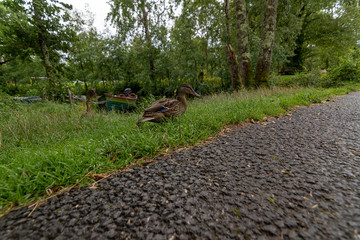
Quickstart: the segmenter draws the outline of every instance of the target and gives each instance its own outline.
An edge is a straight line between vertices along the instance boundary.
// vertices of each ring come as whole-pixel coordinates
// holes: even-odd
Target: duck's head
[[[189,84],[184,84],[180,87],[179,91],[179,95],[181,94],[183,95],[188,94],[193,95],[197,97],[200,97],[200,95],[194,91],[193,87]]]

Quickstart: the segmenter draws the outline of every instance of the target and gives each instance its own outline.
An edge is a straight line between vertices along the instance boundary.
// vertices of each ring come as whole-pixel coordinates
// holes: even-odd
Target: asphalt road
[[[234,130],[204,145],[158,158],[154,162],[142,167],[136,167],[103,180],[94,188],[85,187],[79,190],[74,190],[49,200],[46,204],[40,206],[29,216],[32,209],[24,208],[12,212],[0,219],[0,239],[206,239],[360,239],[360,92],[355,92],[323,104],[297,108],[291,115],[269,120],[263,123],[251,124]]]

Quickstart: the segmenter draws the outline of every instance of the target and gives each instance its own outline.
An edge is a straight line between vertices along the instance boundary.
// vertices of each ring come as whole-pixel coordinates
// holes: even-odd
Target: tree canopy
[[[88,87],[96,87],[101,92],[118,92],[129,86],[140,95],[172,95],[180,84],[186,82],[190,83],[204,93],[235,89],[243,87],[269,86],[269,75],[325,68],[333,68],[337,66],[340,58],[359,46],[360,9],[358,1],[344,0],[323,0],[319,1],[303,0],[266,0],[262,1],[230,0],[108,0],[111,8],[107,19],[116,29],[116,33],[112,35],[101,32],[92,26],[91,15],[72,10],[72,6],[57,0],[2,0],[0,4],[0,86],[4,86],[10,83],[28,83],[31,77],[46,77],[48,95],[57,95],[64,85],[77,82],[84,82],[86,87],[79,87],[79,91],[84,91]]]

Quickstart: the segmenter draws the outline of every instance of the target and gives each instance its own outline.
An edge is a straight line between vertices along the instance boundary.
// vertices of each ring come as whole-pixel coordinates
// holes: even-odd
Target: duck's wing
[[[161,99],[155,102],[150,106],[143,111],[147,112],[164,112],[171,108],[175,107],[181,103],[177,100],[176,99],[164,98],[165,99]]]

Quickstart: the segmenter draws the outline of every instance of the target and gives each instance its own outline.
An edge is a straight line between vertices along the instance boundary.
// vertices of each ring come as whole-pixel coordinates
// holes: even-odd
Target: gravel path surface
[[[212,142],[202,146],[158,158],[154,162],[143,167],[136,167],[101,181],[96,189],[84,188],[80,190],[74,190],[52,199],[38,208],[27,218],[32,209],[26,208],[15,211],[0,219],[0,239],[186,239],[360,239],[360,92],[355,92],[327,103],[298,108],[291,115],[240,128],[217,138]]]

